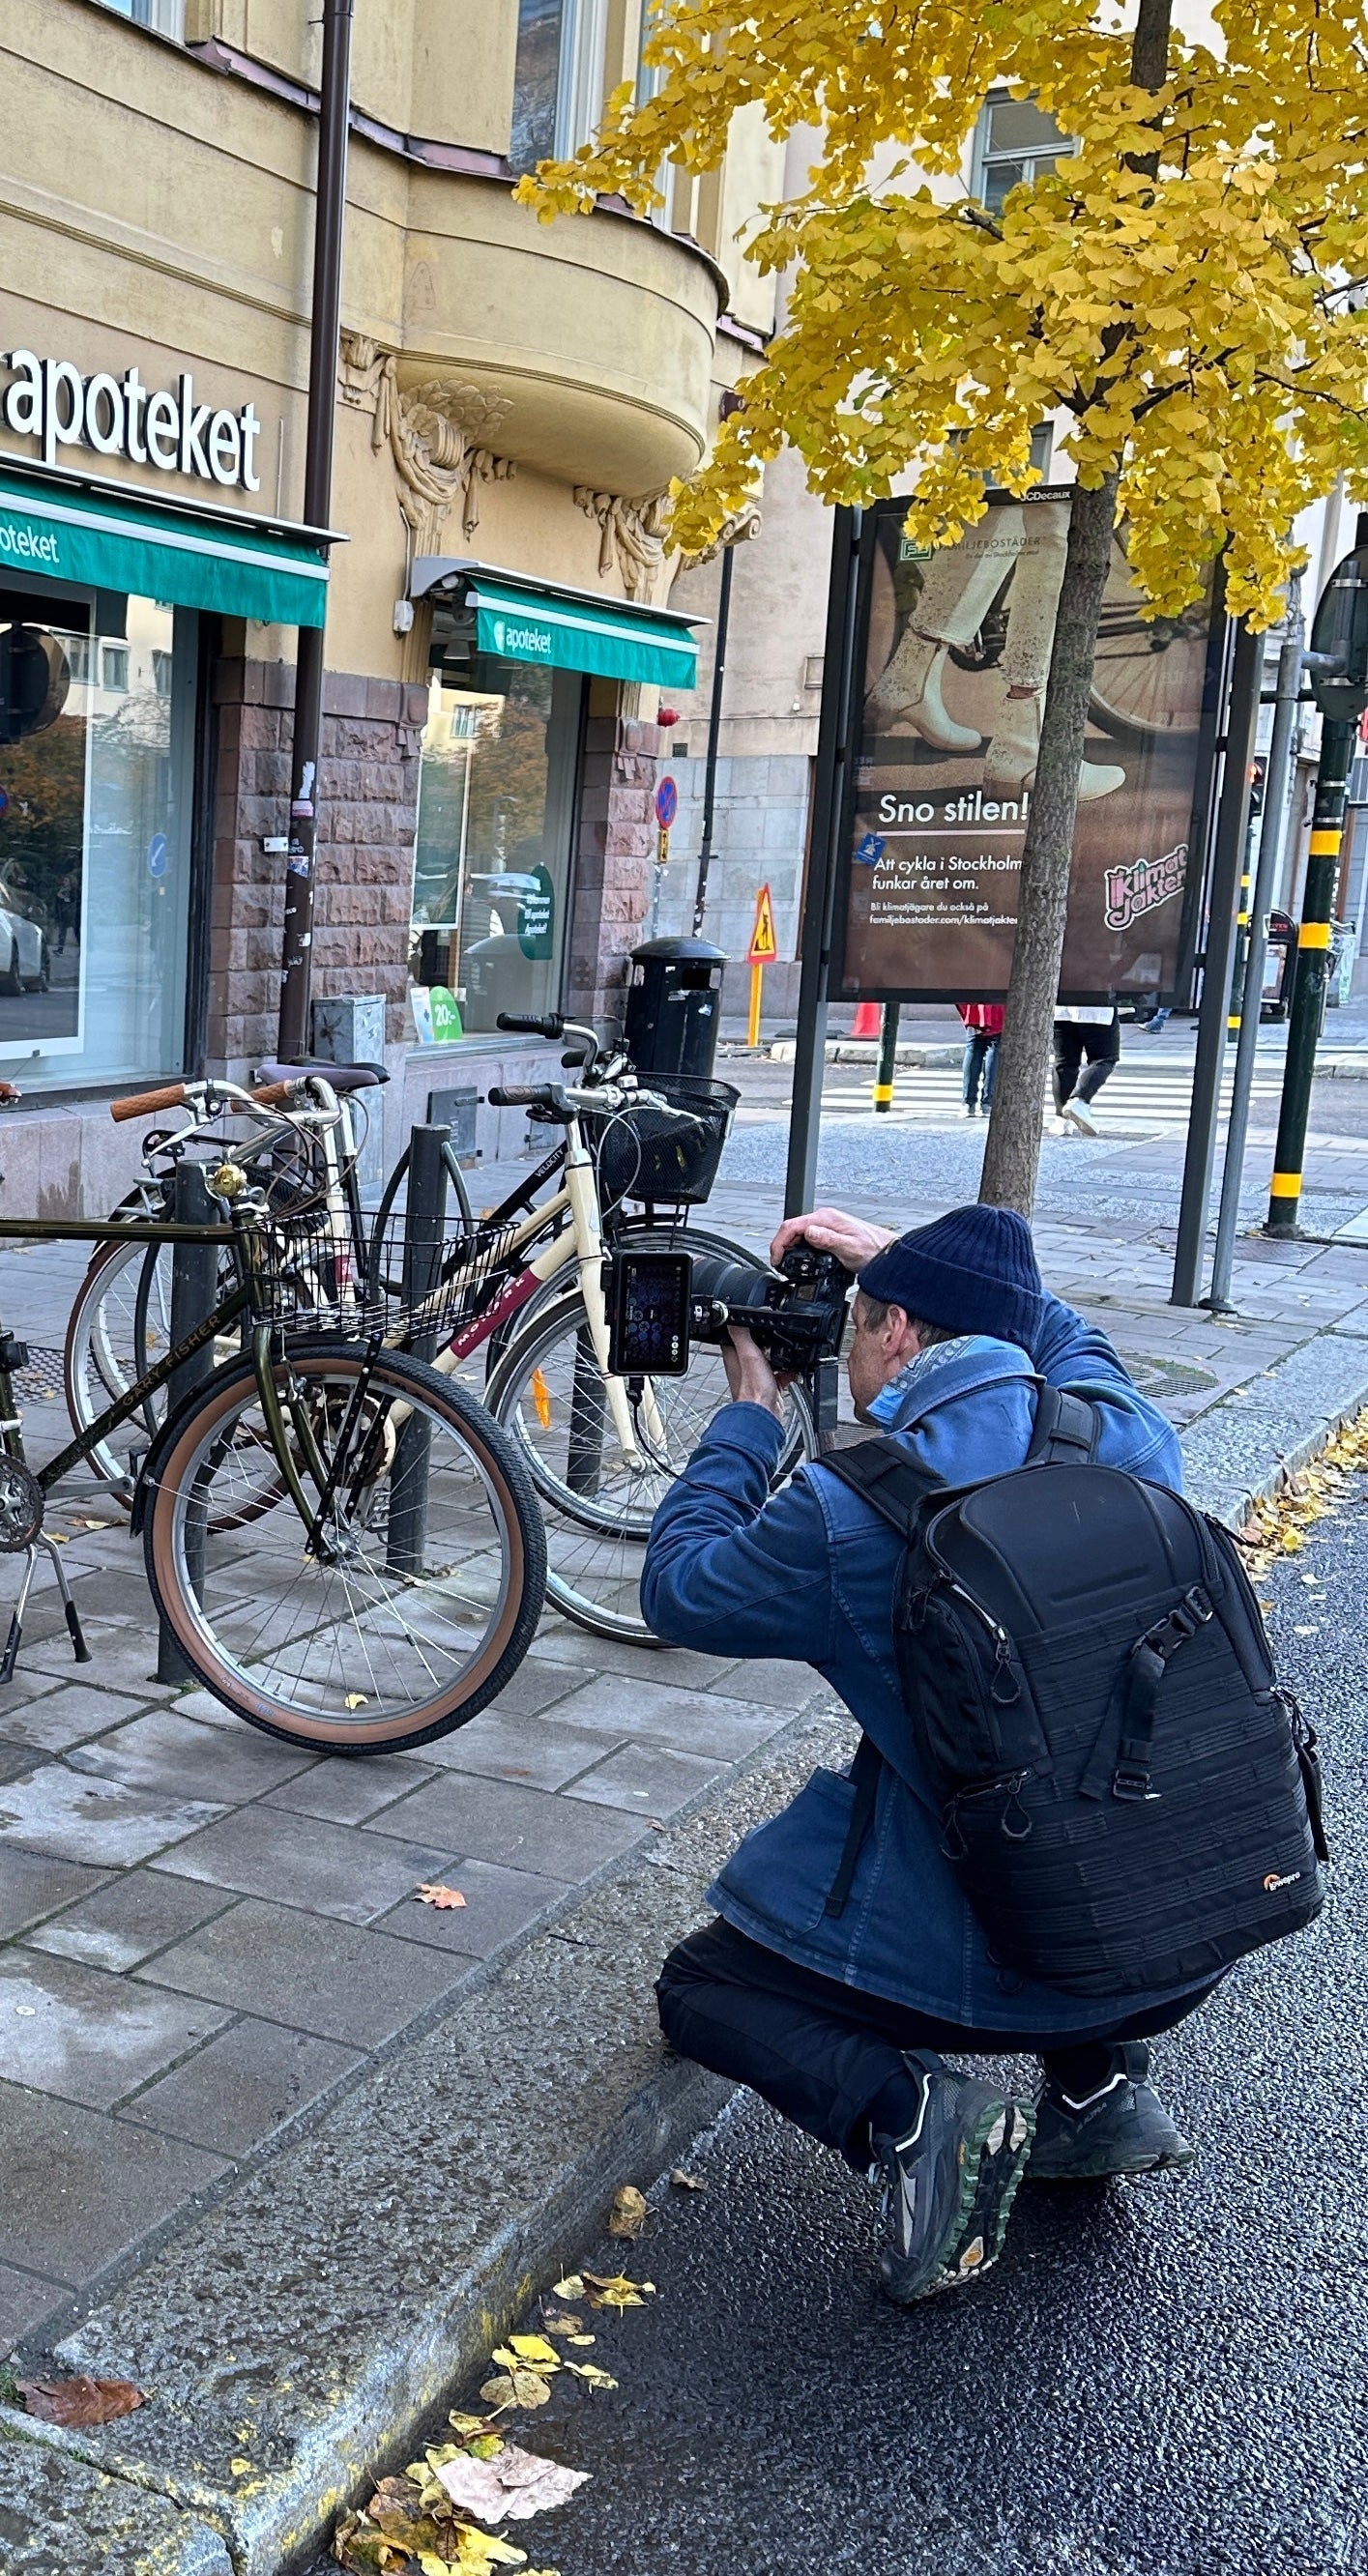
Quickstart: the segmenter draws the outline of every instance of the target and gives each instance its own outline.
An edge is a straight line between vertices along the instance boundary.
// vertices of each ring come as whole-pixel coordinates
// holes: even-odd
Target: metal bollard
[[[893,1105],[900,1017],[900,1004],[890,1003],[883,1006],[881,1025],[880,1048],[873,1090],[873,1107],[875,1112],[888,1113]]]
[[[179,1242],[173,1246],[170,1333],[173,1348],[212,1312],[218,1295],[218,1245]],[[189,1160],[180,1162],[173,1177],[173,1221],[180,1225],[214,1225],[218,1220],[201,1165]],[[207,1344],[173,1372],[168,1384],[168,1418],[215,1367],[213,1344]],[[187,1521],[186,1542],[187,1567],[197,1595],[202,1595],[205,1558],[205,1504],[192,1498]],[[174,1684],[198,1679],[164,1620],[160,1624],[157,1681]]]
[[[419,1306],[439,1281],[444,1242],[447,1175],[443,1151],[452,1131],[444,1126],[416,1126],[412,1132],[406,1203],[402,1288],[405,1310]],[[425,1562],[431,1425],[425,1417],[413,1414],[399,1431],[392,1472],[386,1555],[387,1568],[395,1572],[421,1573]],[[414,1355],[430,1361],[438,1339],[435,1331],[414,1339]]]

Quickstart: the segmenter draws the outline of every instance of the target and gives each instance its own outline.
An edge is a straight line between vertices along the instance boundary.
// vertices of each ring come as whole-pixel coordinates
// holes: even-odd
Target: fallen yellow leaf
[[[554,2347],[544,2336],[532,2334],[515,2335],[509,2337],[513,2351],[521,2361],[539,2366],[548,2366],[554,2369],[559,2366],[559,2357]]]
[[[549,2402],[551,2391],[549,2381],[538,2373],[529,2369],[519,2368],[493,2377],[482,2385],[479,2394],[498,2410],[510,2407],[530,2409],[541,2407]]]
[[[345,1705],[348,1711],[354,1711],[369,1704],[366,1695],[358,1693],[348,1693],[345,1698]]]
[[[645,2224],[648,2212],[645,2197],[638,2188],[625,2184],[615,2192],[611,2205],[606,2231],[614,2237],[632,2239],[640,2234]]]
[[[583,2276],[578,2273],[572,2273],[554,2284],[553,2291],[555,2296],[573,2300],[583,2299],[585,2295],[585,2281]]]
[[[648,2282],[635,2283],[626,2276],[598,2276],[586,2271],[584,2277],[590,2306],[623,2309],[632,2305],[643,2304],[643,2295],[652,2293],[654,2285]]]
[[[415,1901],[421,1901],[438,1910],[465,1909],[467,1901],[461,1892],[438,1883],[426,1883],[419,1886],[415,1892]]]

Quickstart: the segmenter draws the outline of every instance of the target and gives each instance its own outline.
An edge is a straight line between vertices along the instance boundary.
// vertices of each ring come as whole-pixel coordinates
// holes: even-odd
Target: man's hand
[[[782,1409],[780,1385],[764,1353],[744,1327],[735,1324],[728,1326],[728,1337],[721,1345],[732,1400],[758,1404],[780,1418]]]
[[[771,1245],[771,1261],[777,1266],[790,1246],[804,1240],[818,1250],[834,1253],[849,1272],[855,1273],[896,1238],[894,1230],[875,1226],[834,1208],[819,1208],[809,1213],[784,1220]]]

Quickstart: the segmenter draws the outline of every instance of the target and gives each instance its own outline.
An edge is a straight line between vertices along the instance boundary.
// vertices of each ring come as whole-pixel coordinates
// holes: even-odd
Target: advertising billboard
[[[903,504],[879,504],[862,582],[863,711],[832,988],[844,995],[893,1000],[1003,999],[1010,972],[1022,854],[1068,529],[1070,487],[1042,487],[1022,501],[995,493],[984,517],[953,546],[931,553],[905,538]],[[1211,614],[1207,601],[1177,617],[1145,622],[1118,535],[1105,598],[1077,816],[1061,999],[1097,1003],[1126,994],[1172,993],[1188,869]]]

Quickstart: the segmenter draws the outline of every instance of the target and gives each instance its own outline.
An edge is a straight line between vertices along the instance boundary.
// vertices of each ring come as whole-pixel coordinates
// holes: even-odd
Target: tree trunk
[[[1117,477],[1112,474],[1095,491],[1075,487],[1019,888],[1017,927],[994,1097],[980,1188],[981,1202],[1012,1207],[1030,1217],[1034,1199],[1042,1133],[1042,1104],[1064,939],[1076,808],[1098,631],[1115,521]]]
[[[1010,1206],[1029,1218],[1033,1208],[1041,1141],[1041,1117],[1064,940],[1078,789],[1103,595],[1109,567],[1119,476],[1113,473],[1094,491],[1075,487],[1051,662],[1042,712],[1041,738],[1019,886],[1018,918],[995,1091],[979,1194],[981,1203]],[[1173,0],[1140,0],[1131,51],[1131,78],[1136,87],[1156,93],[1166,82]],[[1157,174],[1156,154],[1130,160],[1130,167]],[[1113,325],[1113,354],[1125,342],[1126,324]]]

